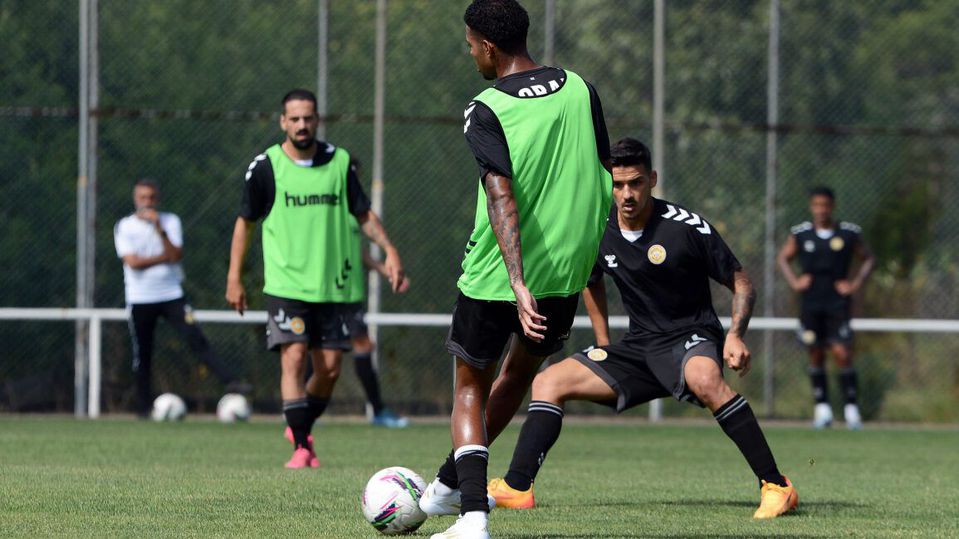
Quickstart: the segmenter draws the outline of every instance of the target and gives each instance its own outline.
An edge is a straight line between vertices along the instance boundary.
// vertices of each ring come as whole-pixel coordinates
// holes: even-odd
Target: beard
[[[305,150],[310,148],[314,143],[314,137],[310,137],[303,139],[299,139],[291,138],[290,141],[294,147],[300,150]]]

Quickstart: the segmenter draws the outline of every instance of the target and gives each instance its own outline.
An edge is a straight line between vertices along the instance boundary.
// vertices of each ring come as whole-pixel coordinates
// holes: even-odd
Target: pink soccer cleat
[[[317,457],[313,448],[313,444],[314,440],[312,435],[308,435],[308,439],[309,447],[307,448],[311,456],[308,467],[313,468],[318,468],[321,464]],[[284,434],[285,439],[294,445],[294,440],[291,427],[286,427]],[[295,460],[291,457],[291,461],[287,464],[287,468],[301,468],[304,466],[289,466]],[[294,458],[295,458],[297,452],[294,452]]]
[[[288,469],[300,469],[316,467],[311,464],[316,458],[312,451],[309,449],[301,446],[295,449],[291,458],[284,466]]]

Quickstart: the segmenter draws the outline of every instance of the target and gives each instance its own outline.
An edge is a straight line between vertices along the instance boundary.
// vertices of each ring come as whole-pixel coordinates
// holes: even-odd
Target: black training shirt
[[[478,101],[471,101],[466,110],[464,130],[467,142],[479,166],[480,179],[485,182],[486,174],[492,171],[500,175],[513,178],[512,164],[504,131],[494,112],[486,105]],[[566,73],[562,69],[545,66],[533,70],[517,73],[497,79],[494,83],[494,88],[515,97],[534,99],[542,96],[520,94],[532,82],[547,88],[561,89],[566,80]],[[586,82],[589,93],[597,151],[600,161],[605,162],[610,156],[609,140],[601,103],[595,89],[590,83]],[[543,95],[551,95],[552,91]],[[550,81],[556,82],[551,86]]]
[[[743,267],[716,230],[699,215],[675,204],[652,198],[653,213],[640,238],[633,242],[624,238],[618,224],[616,207],[612,209],[589,283],[596,283],[605,272],[612,277],[620,293],[630,321],[629,331],[624,340],[651,333],[670,333],[709,324],[723,331],[712,304],[709,278],[730,287],[735,272]]]
[[[861,229],[858,225],[847,222],[840,222],[838,227],[826,233],[824,238],[818,235],[813,223],[807,221],[790,228],[796,243],[801,272],[812,276],[811,286],[802,293],[802,305],[808,307],[834,308],[844,306],[850,299],[837,293],[834,282],[848,277],[854,253],[861,240]]]

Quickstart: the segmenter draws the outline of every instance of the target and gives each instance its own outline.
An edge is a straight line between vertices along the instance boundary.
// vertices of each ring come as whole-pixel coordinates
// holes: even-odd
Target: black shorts
[[[350,338],[353,339],[368,336],[368,327],[364,319],[366,312],[366,304],[361,301],[356,303],[349,303],[341,304],[344,317],[346,321]]]
[[[568,339],[578,305],[579,293],[562,297],[549,297],[536,300],[539,313],[546,317],[544,339],[538,343],[529,339],[524,335],[515,304],[507,301],[489,301],[470,298],[460,293],[455,306],[446,345],[448,351],[473,366],[481,369],[499,361],[511,336],[514,332],[530,354],[546,357],[562,349],[563,341]]]
[[[839,344],[848,345],[852,343],[853,337],[853,332],[850,325],[850,309],[848,305],[842,305],[831,308],[811,307],[803,306],[800,317],[800,328],[796,336],[802,344],[808,347],[822,347],[833,344]]]
[[[575,354],[571,357],[588,367],[618,394],[616,401],[600,402],[620,412],[655,399],[672,395],[678,400],[687,401],[702,407],[703,405],[687,387],[685,382],[684,369],[687,361],[694,356],[704,356],[714,360],[722,371],[721,351],[724,344],[722,329],[701,327],[669,334],[654,334],[602,347],[595,347]]]
[[[311,350],[317,348],[351,350],[349,332],[342,303],[315,303],[266,295],[268,318],[266,330],[267,348],[274,351],[279,350],[284,343],[305,342]]]

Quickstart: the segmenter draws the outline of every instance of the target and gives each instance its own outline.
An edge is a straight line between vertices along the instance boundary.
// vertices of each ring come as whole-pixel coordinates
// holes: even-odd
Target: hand
[[[858,288],[851,282],[844,279],[835,281],[834,286],[835,290],[842,296],[849,296],[853,294]]]
[[[726,366],[734,370],[739,372],[739,377],[745,376],[750,369],[751,356],[749,351],[745,344],[739,336],[732,334],[728,334],[726,338],[723,352],[723,356]]]
[[[383,263],[386,276],[391,285],[391,290],[397,294],[405,279],[405,275],[400,258],[396,249],[391,249],[386,252],[386,257]]]
[[[546,321],[546,317],[538,313],[536,301],[531,295],[524,284],[513,285],[514,296],[515,294],[518,314],[524,333],[527,337],[535,342],[542,342],[544,335],[538,332],[544,332],[547,328],[541,323]]]
[[[159,228],[159,214],[154,208],[150,207],[145,207],[137,209],[136,214],[139,218],[148,221],[152,223]]]
[[[404,275],[401,281],[399,286],[396,291],[398,293],[406,293],[410,286],[410,280],[408,276]]]
[[[793,290],[799,292],[804,291],[810,288],[813,279],[811,274],[801,274],[792,285]]]
[[[247,299],[245,293],[245,289],[241,281],[237,279],[228,279],[225,297],[228,303],[242,316],[247,307]]]

